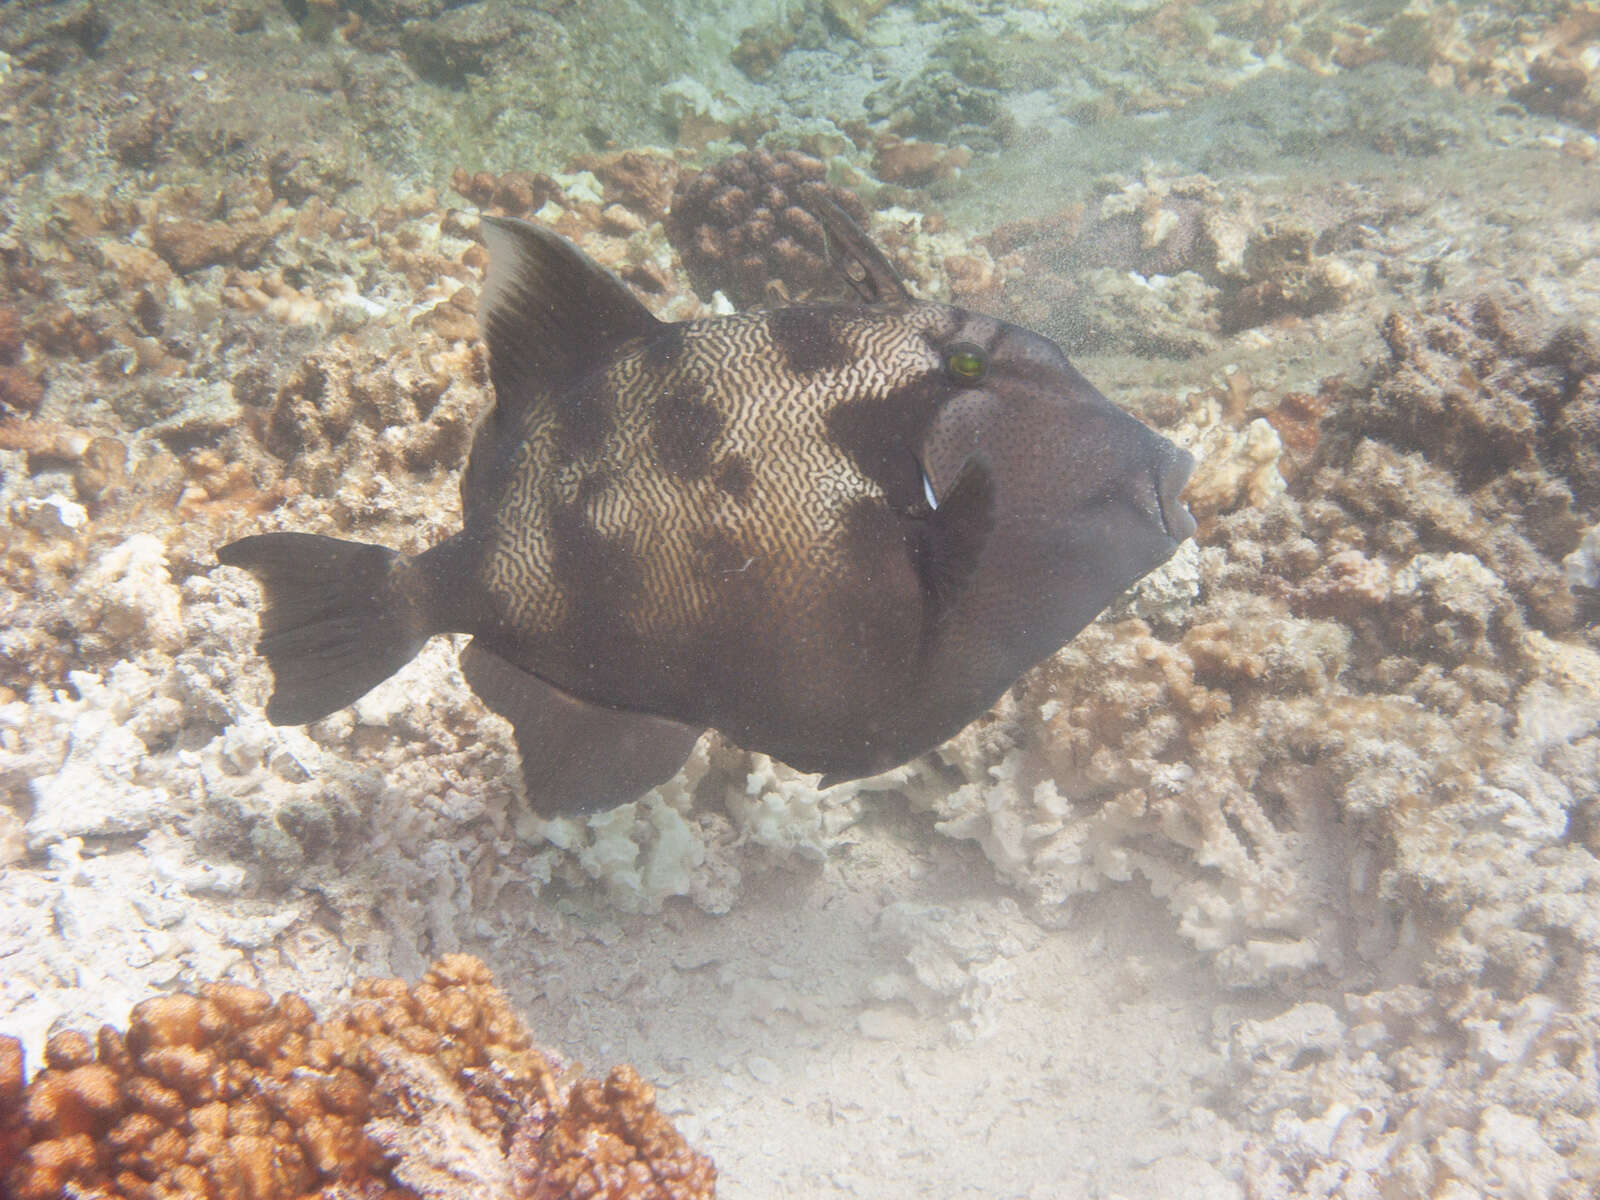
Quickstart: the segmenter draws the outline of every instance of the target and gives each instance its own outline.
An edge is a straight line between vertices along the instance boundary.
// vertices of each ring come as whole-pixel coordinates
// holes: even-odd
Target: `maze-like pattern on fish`
[[[769,314],[749,314],[686,324],[668,363],[656,367],[649,345],[630,352],[558,404],[571,407],[565,414],[540,407],[533,412],[495,526],[494,550],[486,560],[488,587],[502,615],[521,636],[555,634],[572,614],[610,604],[630,635],[662,645],[690,639],[707,620],[724,618],[730,586],[746,597],[757,587],[770,599],[771,612],[802,621],[816,591],[840,565],[840,541],[851,506],[884,495],[826,430],[826,414],[841,400],[878,400],[917,377],[939,370],[939,359],[925,335],[943,314],[913,305],[910,312],[858,314],[819,330],[818,356],[798,371],[773,336]],[[562,507],[577,505],[587,534],[630,564],[627,595],[597,595],[598,575],[556,570],[562,532],[552,518]],[[691,469],[665,459],[661,446],[672,437],[673,398],[703,406],[716,420]],[[604,435],[584,439],[587,453],[561,462],[563,421],[606,420]],[[747,481],[734,495],[725,484],[730,477]]]

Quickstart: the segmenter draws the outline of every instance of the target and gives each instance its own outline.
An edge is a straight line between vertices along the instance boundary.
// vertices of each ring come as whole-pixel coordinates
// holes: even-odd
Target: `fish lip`
[[[1156,469],[1156,491],[1161,517],[1167,533],[1175,543],[1180,543],[1193,535],[1197,527],[1195,519],[1180,499],[1180,494],[1187,483],[1196,465],[1193,456],[1184,449],[1169,443],[1167,449]]]

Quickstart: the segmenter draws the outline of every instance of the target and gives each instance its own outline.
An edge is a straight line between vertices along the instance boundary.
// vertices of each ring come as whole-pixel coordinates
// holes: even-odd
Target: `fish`
[[[478,309],[494,400],[475,432],[460,481],[462,529],[417,555],[300,531],[254,533],[219,548],[219,563],[251,572],[262,587],[259,648],[274,676],[265,716],[276,725],[308,724],[347,706],[407,664],[434,634],[469,634],[460,668],[479,698],[511,723],[529,805],[543,816],[599,811],[633,799],[675,775],[706,728],[832,785],[885,772],[941,744],[982,714],[1029,668],[1058,650],[1136,581],[1169,558],[1197,526],[1179,496],[1195,463],[1186,451],[1107,400],[1045,335],[961,307],[915,299],[879,247],[836,206],[816,212],[851,298],[671,322],[657,320],[623,283],[554,231],[517,218],[481,217],[489,261]]]

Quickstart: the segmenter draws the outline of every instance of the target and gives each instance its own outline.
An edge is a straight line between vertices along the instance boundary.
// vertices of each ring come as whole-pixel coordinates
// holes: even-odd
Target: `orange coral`
[[[677,162],[669,156],[642,150],[626,150],[594,155],[580,155],[569,164],[567,170],[591,170],[604,186],[604,200],[607,205],[621,205],[651,221],[665,220],[681,172]]]
[[[501,175],[485,171],[470,173],[459,167],[452,172],[450,187],[481,208],[494,209],[513,216],[524,216],[536,211],[546,203],[560,200],[564,194],[559,183],[546,174],[512,170]]]
[[[52,1200],[71,1191],[103,1200],[166,1200],[170,1197],[266,1200],[409,1200],[419,1194],[625,1200],[697,1200],[714,1195],[715,1171],[708,1159],[691,1151],[655,1108],[653,1092],[630,1068],[619,1068],[604,1082],[579,1080],[563,1105],[556,1068],[538,1051],[481,961],[459,954],[437,962],[413,989],[394,979],[360,980],[348,1011],[320,1024],[305,1001],[224,982],[145,1001],[132,1010],[126,1035],[104,1026],[94,1042],[78,1032],[56,1034],[45,1046],[45,1069],[25,1085],[20,1043],[0,1037],[0,1192],[17,1200]]]
[[[540,1143],[529,1179],[520,1179],[518,1192],[532,1200],[556,1200],[567,1197],[601,1200],[690,1200],[713,1193],[715,1173],[709,1159],[693,1152],[654,1106],[654,1090],[629,1066],[616,1067],[605,1081],[585,1080],[574,1087],[566,1110]]]

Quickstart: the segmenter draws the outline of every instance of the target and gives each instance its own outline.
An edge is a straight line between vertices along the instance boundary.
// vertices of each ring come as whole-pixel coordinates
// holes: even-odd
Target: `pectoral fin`
[[[571,815],[604,810],[637,798],[648,789],[671,778],[689,755],[701,731],[659,717],[610,709],[577,699],[532,674],[510,664],[474,641],[461,654],[461,668],[472,688],[489,707],[510,721],[520,756],[529,805],[542,816]]]
[[[971,584],[983,548],[993,526],[994,484],[989,466],[979,455],[969,457],[943,496],[926,516],[917,518],[919,534],[914,544],[916,564],[927,604],[931,627]]]

